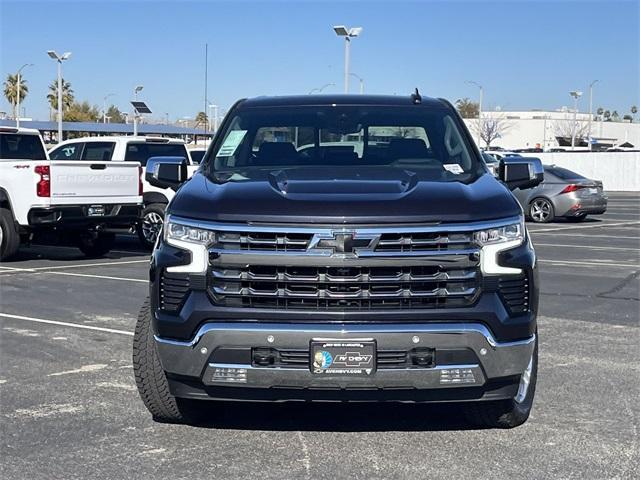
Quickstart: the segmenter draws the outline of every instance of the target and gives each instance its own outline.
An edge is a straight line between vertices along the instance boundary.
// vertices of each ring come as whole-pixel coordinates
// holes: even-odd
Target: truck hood
[[[200,171],[181,187],[168,208],[171,214],[198,220],[229,222],[247,222],[341,224],[363,224],[437,222],[466,222],[496,219],[519,215],[523,211],[510,191],[490,174],[481,175],[469,183],[454,181],[434,181],[415,171],[375,167],[359,168],[306,168],[251,172],[251,179],[237,173],[231,176],[210,179]]]

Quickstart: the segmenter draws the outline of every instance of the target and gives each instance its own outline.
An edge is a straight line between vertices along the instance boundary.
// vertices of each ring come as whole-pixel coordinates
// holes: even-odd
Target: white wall
[[[553,164],[567,168],[593,180],[601,180],[605,191],[640,191],[640,152],[613,152],[609,153],[550,153],[522,154],[540,158],[544,164]]]
[[[492,146],[499,146],[506,149],[532,147],[538,146],[547,149],[558,145],[555,136],[558,123],[566,120],[551,119],[545,120],[537,118],[507,118],[520,112],[487,112],[483,118],[493,115],[504,119],[506,129],[501,137],[492,142]],[[602,139],[603,143],[621,144],[626,141],[640,148],[640,123],[610,122],[593,122],[592,124],[592,137]],[[478,119],[464,119],[475,141],[477,142],[477,131],[474,127]],[[583,118],[579,122],[586,125],[588,121]],[[485,147],[484,142],[478,146]]]

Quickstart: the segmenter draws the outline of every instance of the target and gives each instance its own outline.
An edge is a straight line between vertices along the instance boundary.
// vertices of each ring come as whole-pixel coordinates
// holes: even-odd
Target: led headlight
[[[498,264],[498,256],[499,252],[522,245],[525,234],[524,218],[518,222],[508,225],[478,231],[474,233],[474,240],[481,248],[481,267],[483,274],[493,275],[504,274],[519,274],[523,270],[516,268],[508,267],[504,267]]]
[[[172,241],[183,241],[208,246],[213,243],[215,243],[216,235],[214,231],[202,229],[178,223],[174,223],[169,220],[166,224],[164,229],[165,235],[165,240],[170,243]]]
[[[164,239],[168,244],[184,250],[188,250],[191,255],[191,259],[190,264],[168,267],[167,272],[184,273],[205,273],[208,265],[208,247],[216,242],[216,232],[209,230],[195,227],[173,220],[171,216],[167,215],[165,219],[163,230]]]

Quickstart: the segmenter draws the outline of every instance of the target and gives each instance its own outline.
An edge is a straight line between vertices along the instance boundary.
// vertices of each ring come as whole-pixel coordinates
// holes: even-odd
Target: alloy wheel
[[[550,203],[546,200],[542,199],[537,199],[532,203],[531,208],[530,214],[532,218],[535,222],[543,223],[547,221],[550,217],[552,208]]]
[[[163,217],[159,214],[155,212],[148,212],[144,217],[142,223],[142,232],[145,239],[147,241],[151,244],[154,244],[161,230],[163,222]]]

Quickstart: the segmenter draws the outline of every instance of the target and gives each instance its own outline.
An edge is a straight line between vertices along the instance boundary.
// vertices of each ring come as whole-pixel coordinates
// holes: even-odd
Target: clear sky
[[[472,79],[485,86],[485,108],[509,110],[538,108],[555,109],[572,103],[569,90],[584,90],[580,110],[588,110],[588,83],[600,79],[594,91],[594,109],[599,106],[618,111],[621,116],[640,103],[640,1],[447,1],[375,1],[332,2],[328,1],[120,1],[47,2],[0,0],[0,67],[3,80],[25,63],[36,64],[22,71],[31,91],[23,105],[29,117],[48,119],[47,86],[56,78],[56,65],[46,54],[47,49],[73,52],[71,59],[63,64],[65,79],[71,82],[76,98],[102,107],[105,94],[116,94],[108,100],[127,112],[135,84],[145,85],[139,99],[146,101],[158,119],[168,113],[171,120],[193,116],[204,106],[204,44],[209,43],[209,99],[226,110],[239,97],[302,93],[331,82],[337,85],[324,91],[343,91],[343,41],[335,36],[331,25],[363,26],[363,34],[352,42],[352,71],[364,78],[366,93],[409,94],[417,85],[423,94],[454,100],[461,97],[477,99],[478,89],[464,82]],[[0,111],[12,111],[3,96]],[[352,77],[352,92],[358,92],[358,81]]]

